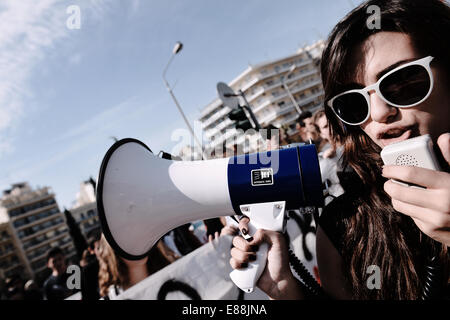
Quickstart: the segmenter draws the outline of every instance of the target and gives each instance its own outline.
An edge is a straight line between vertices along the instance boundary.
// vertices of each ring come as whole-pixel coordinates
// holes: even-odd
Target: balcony
[[[54,197],[54,193],[52,191],[50,187],[46,187],[39,190],[32,191],[5,199],[2,199],[2,205],[10,211],[12,211],[21,207],[24,207],[33,203],[38,202],[50,197]]]
[[[273,70],[269,72],[263,74],[260,72],[251,82],[244,84],[242,89],[241,90],[245,92],[246,90],[258,82],[266,79],[276,75],[280,75],[281,74],[289,71],[292,65],[292,64],[287,65],[289,66],[284,67],[280,67],[280,69],[276,71],[277,70]],[[295,64],[297,69],[312,63],[314,61],[310,59],[306,59],[300,63]],[[264,66],[259,68],[264,69]],[[273,67],[270,69],[274,69]]]
[[[224,118],[222,122],[220,122],[217,126],[212,128],[205,132],[205,134],[208,140],[209,140],[217,135],[222,135],[221,132],[224,129],[233,124],[233,123],[234,122],[227,118]]]
[[[297,86],[291,89],[290,91],[292,95],[293,95],[299,92],[310,88],[322,84],[321,79],[317,79],[317,80],[312,81],[305,84],[301,86]],[[288,96],[287,92],[283,91],[285,92],[281,94],[268,101],[266,101],[262,104],[256,107],[253,111],[255,114],[271,103],[275,103],[275,102],[287,97],[289,97]],[[299,105],[308,103],[307,99],[308,99],[313,96],[303,98],[297,102]],[[321,89],[320,92],[319,96],[324,94],[322,90]]]
[[[57,206],[56,202],[52,196],[54,195],[50,195],[38,201],[37,201],[32,205],[28,205],[22,206],[19,208],[12,210],[8,211],[10,216],[13,221],[18,219],[32,215],[33,215],[39,212],[47,209],[52,206]],[[46,200],[46,203],[41,203]]]
[[[51,248],[51,247],[48,243],[44,248],[40,248],[31,254],[30,254],[27,256],[30,262],[31,263],[39,260],[46,257],[48,250],[52,249]],[[63,239],[59,241],[57,245],[58,246],[61,248],[63,248],[67,246],[72,242],[71,239],[64,241],[62,241]],[[54,240],[59,238],[55,238],[51,240]]]
[[[250,105],[254,99],[255,99],[264,92],[269,92],[274,89],[278,87],[282,87],[282,82],[283,81],[279,80],[272,83],[274,84],[268,85],[264,84],[258,91],[247,99],[249,101]],[[318,69],[313,68],[313,69],[300,73],[296,76],[290,79],[287,79],[286,84],[289,85],[309,76],[320,73]]]
[[[57,239],[61,238],[64,236],[69,235],[68,231],[66,231],[61,233],[60,233],[53,237],[52,238],[41,241],[35,244],[32,245],[34,246],[29,246],[27,249],[23,248],[27,251],[25,252],[31,252],[44,245],[54,241]]]
[[[14,248],[9,248],[1,252],[0,253],[0,259],[2,259],[14,253],[15,252]]]
[[[8,234],[8,237],[6,237],[0,238],[0,244],[7,243],[5,242],[11,241],[11,238]]]
[[[23,238],[21,238],[23,244],[29,240],[44,234],[44,233],[48,233],[47,232],[60,227],[67,226],[65,220],[61,218],[62,219],[55,219],[55,221],[50,225],[42,228],[34,233],[27,236]],[[24,248],[26,251],[29,247],[24,246]]]
[[[28,227],[33,226],[41,222],[47,221],[49,217],[52,217],[58,214],[60,214],[59,210],[56,206],[56,203],[53,208],[49,210],[44,210],[40,213],[35,214],[31,215],[27,215],[26,217],[21,217],[13,222],[13,225],[16,229],[18,231],[25,229]]]
[[[207,128],[217,120],[227,115],[231,110],[231,108],[224,106],[221,110],[217,112],[204,122],[202,124],[202,128],[203,130],[207,130]]]

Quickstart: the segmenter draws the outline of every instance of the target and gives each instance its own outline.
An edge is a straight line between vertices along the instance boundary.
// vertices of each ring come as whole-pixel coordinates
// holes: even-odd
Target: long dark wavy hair
[[[382,162],[379,154],[381,150],[364,132],[359,126],[347,126],[337,119],[332,110],[325,103],[325,111],[330,124],[331,133],[335,140],[339,140],[344,146],[343,163],[353,169],[364,186],[352,195],[354,205],[357,209],[356,214],[342,219],[346,229],[342,254],[345,267],[343,271],[353,289],[353,298],[358,299],[418,299],[423,287],[424,257],[424,248],[433,248],[435,242],[422,234],[411,218],[395,211],[392,206],[390,197],[383,190],[384,179],[381,175]],[[374,0],[365,2],[354,9],[335,26],[328,39],[321,61],[321,71],[325,94],[325,101],[346,90],[345,85],[352,82],[358,68],[352,60],[352,52],[373,34],[384,31],[399,32],[409,35],[416,50],[424,56],[431,55],[450,80],[449,66],[450,48],[447,38],[450,33],[450,8],[444,1],[434,0]],[[380,266],[382,281],[380,290],[369,290],[366,285],[368,275],[366,271],[369,266],[374,264]],[[366,24],[369,16],[368,7],[372,5],[379,6],[381,13],[381,29],[369,29]],[[447,248],[443,246],[441,255],[446,275],[442,282],[448,283],[448,257]]]

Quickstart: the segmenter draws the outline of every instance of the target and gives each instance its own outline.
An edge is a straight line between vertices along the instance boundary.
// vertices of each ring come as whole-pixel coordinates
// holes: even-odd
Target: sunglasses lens
[[[412,65],[399,70],[391,74],[382,80],[379,87],[381,93],[387,101],[400,106],[406,106],[414,104],[422,100],[428,94],[431,84],[430,78],[428,72],[423,66],[417,65]]]
[[[351,124],[357,124],[362,122],[367,116],[369,111],[367,101],[363,94],[355,92],[352,92],[341,95],[333,100],[332,106],[337,115],[343,120]]]

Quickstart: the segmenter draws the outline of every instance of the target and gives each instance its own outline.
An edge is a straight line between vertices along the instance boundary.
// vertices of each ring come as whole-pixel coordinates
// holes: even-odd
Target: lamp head
[[[178,53],[182,50],[183,46],[183,44],[181,42],[177,41],[173,49],[173,54],[177,54]]]

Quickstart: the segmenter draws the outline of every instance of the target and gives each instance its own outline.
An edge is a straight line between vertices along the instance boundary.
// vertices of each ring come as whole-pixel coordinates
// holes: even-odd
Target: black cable
[[[440,243],[436,243],[436,247],[432,248],[431,253],[427,258],[427,262],[425,266],[425,277],[422,294],[420,298],[422,300],[430,300],[439,298],[441,293],[442,285],[442,267],[440,259],[440,253],[441,247]]]
[[[291,249],[289,249],[289,261],[295,272],[299,275],[305,286],[310,292],[311,293],[315,295],[321,295],[322,293],[322,289],[321,287],[314,278],[309,272],[303,264],[297,257]]]

